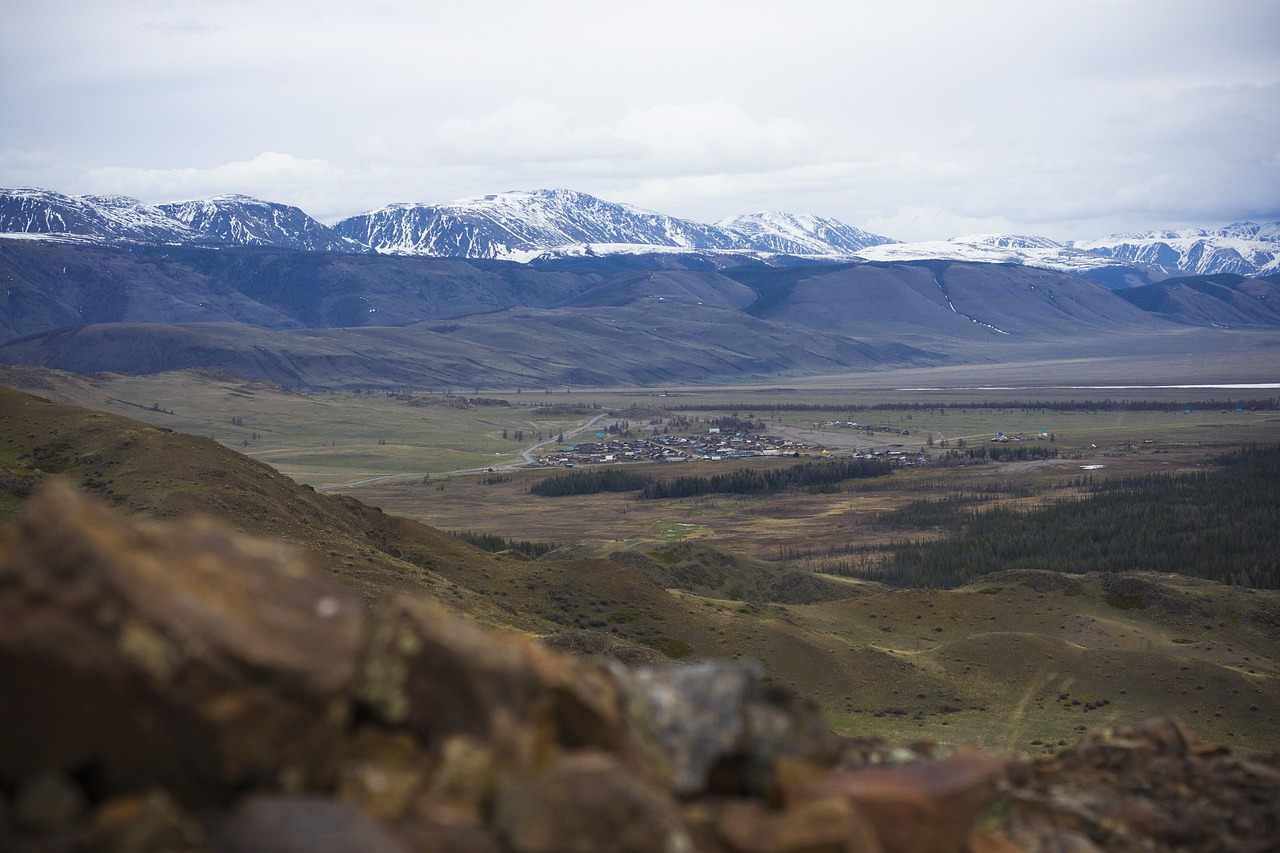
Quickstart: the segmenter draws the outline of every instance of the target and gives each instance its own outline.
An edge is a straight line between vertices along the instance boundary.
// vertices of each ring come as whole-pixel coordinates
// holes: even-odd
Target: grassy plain
[[[114,412],[218,441],[321,491],[339,492],[443,530],[491,533],[512,539],[576,544],[557,559],[530,561],[478,552],[393,530],[359,540],[360,560],[431,569],[459,607],[567,642],[590,636],[630,653],[753,658],[773,678],[816,698],[838,731],[968,742],[1009,751],[1049,751],[1102,724],[1177,713],[1199,737],[1247,749],[1275,749],[1280,737],[1280,596],[1159,574],[1143,575],[1139,607],[1112,593],[1106,577],[1025,572],[985,578],[956,591],[896,590],[874,583],[820,578],[833,594],[769,597],[770,572],[778,589],[793,590],[785,573],[836,568],[902,536],[937,536],[935,529],[902,530],[885,523],[884,513],[921,497],[977,494],[991,505],[1036,503],[1077,493],[1076,478],[1200,470],[1212,455],[1232,445],[1280,442],[1280,412],[1223,405],[1225,400],[1275,396],[1276,390],[991,388],[938,391],[821,387],[523,392],[468,389],[469,401],[440,394],[292,394],[280,388],[207,374],[84,377],[6,368],[0,381],[63,402]],[[563,471],[524,469],[520,451],[605,416],[591,431],[625,419],[639,435],[671,416],[706,419],[734,413],[766,422],[765,429],[838,452],[894,445],[934,453],[989,445],[994,432],[1052,433],[1056,459],[906,469],[823,493],[792,492],[770,497],[709,496],[685,500],[640,501],[632,493],[541,499],[527,492],[534,480]],[[656,477],[718,472],[739,464],[789,465],[795,460],[649,464],[643,470]],[[1084,399],[1160,401],[1152,408],[1054,407],[1049,403]],[[832,420],[880,424],[909,435],[823,426]],[[395,563],[385,556],[383,541],[396,545]],[[336,538],[325,548],[346,559]],[[14,441],[30,438],[15,425]]]

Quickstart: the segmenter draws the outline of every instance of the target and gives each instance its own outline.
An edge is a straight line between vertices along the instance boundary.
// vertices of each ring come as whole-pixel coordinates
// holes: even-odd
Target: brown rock
[[[458,735],[486,744],[501,772],[520,771],[542,766],[567,748],[598,747],[619,753],[638,771],[656,773],[659,753],[646,739],[644,728],[622,683],[605,667],[555,654],[526,638],[487,631],[448,612],[442,605],[430,600],[399,595],[376,610],[357,685],[357,697],[385,725],[402,726],[418,735],[435,752]]]
[[[64,487],[52,487],[33,498],[18,528],[6,534],[0,549],[0,716],[0,781],[15,781],[45,770],[90,770],[104,794],[159,785],[186,799],[222,796],[248,783],[307,785],[330,776],[333,748],[350,709],[346,696],[365,623],[358,599],[337,581],[308,567],[281,545],[239,535],[209,520],[152,523],[128,519]]]
[[[493,837],[480,827],[470,826],[447,826],[411,824],[397,830],[396,837],[413,853],[503,853],[503,849]]]
[[[899,764],[833,772],[815,781],[808,789],[809,798],[844,797],[859,807],[874,827],[885,853],[962,853],[976,816],[993,799],[997,782],[1005,771],[1005,762],[971,749],[961,748],[949,757],[932,761],[910,761]]]
[[[498,842],[483,826],[479,812],[465,805],[427,793],[416,799],[409,813],[392,827],[398,837],[415,853],[501,853],[502,849]]]
[[[437,763],[431,775],[428,790],[431,795],[472,809],[477,814],[489,808],[500,779],[499,770],[493,752],[486,743],[465,735],[455,735],[447,740],[439,751]]]
[[[540,773],[511,779],[503,788],[496,800],[493,825],[497,833],[514,853],[692,853],[692,841],[677,805],[666,792],[640,779],[614,756],[597,752],[579,752],[563,756]]]
[[[1106,727],[1087,734],[1078,744],[1055,755],[1016,766],[1011,774],[1006,833],[1032,851],[1053,849],[1127,851],[1161,850],[1246,851],[1273,849],[1280,834],[1280,768],[1263,760],[1239,758],[1223,747],[1201,743],[1176,719],[1166,718],[1131,727]]]
[[[143,794],[118,797],[103,803],[94,815],[93,830],[96,848],[104,853],[183,853],[202,850],[203,832],[198,822],[184,810],[164,791],[154,790]]]
[[[784,811],[771,811],[758,801],[744,800],[729,803],[719,816],[716,829],[719,836],[733,853],[880,853],[880,846],[874,829],[864,816],[845,798],[834,797],[805,803]]]
[[[970,834],[966,853],[1029,853],[1026,849],[1003,835],[981,830],[976,830]]]
[[[343,748],[338,768],[337,792],[340,799],[358,806],[367,814],[380,820],[395,819],[403,813],[423,783],[427,773],[427,759],[416,738],[409,733],[366,726],[360,729]]]
[[[245,853],[249,851],[270,851],[274,853],[409,853],[408,849],[385,828],[351,805],[323,798],[285,795],[255,794],[241,801],[210,838],[209,847],[212,853]]]

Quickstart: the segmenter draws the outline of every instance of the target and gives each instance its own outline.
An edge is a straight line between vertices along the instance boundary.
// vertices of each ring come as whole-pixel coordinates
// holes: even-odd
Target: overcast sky
[[[504,190],[564,187],[702,222],[764,210],[818,214],[907,241],[992,231],[1087,239],[1118,231],[1280,219],[1280,3],[1275,0],[817,0],[636,2],[500,0],[440,3],[237,0],[4,1],[0,40],[0,186],[39,186],[71,194],[120,193],[154,203],[236,192],[299,206],[325,222],[397,201],[436,203]]]

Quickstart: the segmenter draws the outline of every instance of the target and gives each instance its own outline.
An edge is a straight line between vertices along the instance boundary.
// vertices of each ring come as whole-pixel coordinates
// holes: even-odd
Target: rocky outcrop
[[[1248,762],[1194,743],[1175,722],[1091,739],[1048,760],[1013,764],[972,750],[836,738],[811,703],[758,678],[750,664],[719,662],[635,669],[556,653],[530,637],[483,630],[425,597],[399,595],[366,609],[355,592],[276,543],[245,537],[207,520],[156,522],[131,519],[59,486],[35,495],[21,521],[0,540],[0,849],[20,851],[453,851],[481,853],[720,851],[727,853],[942,853],[1111,849],[1110,839],[1123,838],[1126,849],[1179,850],[1187,815],[1207,815],[1215,850],[1266,849],[1251,842],[1277,836],[1277,762]],[[1137,782],[1145,763],[1159,770],[1146,796]],[[978,818],[997,799],[1003,808]]]

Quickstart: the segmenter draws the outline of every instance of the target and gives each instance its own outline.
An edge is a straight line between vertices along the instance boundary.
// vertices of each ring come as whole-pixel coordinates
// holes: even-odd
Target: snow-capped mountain
[[[873,246],[854,252],[858,258],[874,261],[950,260],[980,263],[1000,263],[1021,265],[1076,274],[1091,272],[1109,266],[1118,268],[1132,266],[1119,260],[1096,254],[1042,237],[992,234],[978,234],[958,237],[943,241],[925,241],[910,243],[891,243]]]
[[[238,195],[226,195],[204,200],[152,206],[126,196],[67,195],[37,188],[0,189],[0,233],[7,235],[21,234],[39,238],[107,244],[272,246],[312,251],[370,253],[368,247],[343,238],[296,207],[272,203]]]
[[[738,248],[735,238],[716,227],[606,201],[584,193],[557,189],[531,191],[514,191],[434,205],[395,204],[339,221],[334,227],[338,234],[367,244],[380,253],[516,260],[527,260],[551,250],[587,244],[674,247],[693,250]]]
[[[733,217],[717,222],[718,227],[741,237],[747,248],[793,255],[850,255],[869,247],[892,243],[897,241],[836,221],[807,214],[794,214],[771,212],[761,212],[755,214]]]
[[[228,194],[206,199],[156,205],[157,209],[201,234],[218,242],[231,245],[284,247],[308,251],[358,253],[367,253],[371,251],[367,246],[339,235],[329,227],[314,219],[297,207],[269,202],[238,194]]]
[[[124,196],[72,196],[37,188],[0,189],[0,233],[36,235],[46,239],[92,240],[102,242],[129,242],[155,244],[198,243],[204,240],[201,234],[156,208]]]
[[[1156,265],[1185,274],[1204,275],[1223,273],[1251,276],[1272,274],[1280,271],[1280,222],[1263,223],[1239,222],[1217,229],[1193,229],[1177,231],[1158,231],[1113,235],[1097,240],[1071,242],[1072,247],[1132,264]]]
[[[123,196],[71,196],[40,189],[0,190],[0,236],[107,243],[274,246],[321,252],[359,252],[531,262],[606,255],[691,256],[714,265],[740,263],[743,255],[771,260],[783,256],[829,260],[902,261],[937,260],[1014,264],[1088,276],[1110,287],[1125,287],[1174,276],[1226,273],[1251,276],[1280,273],[1280,222],[1237,223],[1222,228],[1112,235],[1098,240],[1059,242],[1042,237],[993,234],[964,236],[942,241],[902,243],[818,216],[767,212],[729,218],[712,225],[686,220],[568,190],[513,191],[439,204],[394,204],[341,220],[329,229],[298,208],[236,195],[154,206]]]

